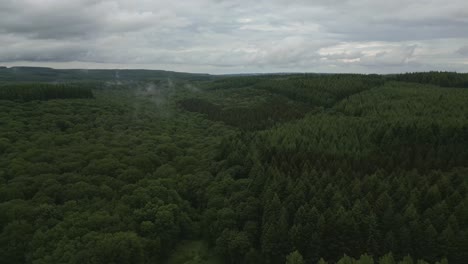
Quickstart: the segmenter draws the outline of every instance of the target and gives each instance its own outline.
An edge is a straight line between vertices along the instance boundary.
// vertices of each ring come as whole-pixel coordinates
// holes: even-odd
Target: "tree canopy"
[[[162,76],[151,80],[129,76],[136,79],[98,81],[78,76],[71,82],[52,83],[15,81],[0,84],[0,259],[6,263],[157,263],[179,264],[175,259],[190,259],[195,263],[263,263],[267,264],[352,263],[372,264],[421,263],[465,263],[467,258],[468,232],[468,91],[463,84],[464,74],[434,72],[397,75],[337,75],[306,74],[195,78]],[[204,245],[202,250],[183,249],[183,245]],[[178,252],[194,253],[194,257],[174,258]]]

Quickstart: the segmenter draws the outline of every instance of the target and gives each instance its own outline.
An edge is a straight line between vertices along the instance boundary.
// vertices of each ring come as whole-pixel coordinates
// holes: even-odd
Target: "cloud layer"
[[[464,0],[396,0],[392,1],[370,0],[261,0],[255,1],[201,0],[179,1],[145,0],[0,0],[0,65],[33,65],[66,68],[143,68],[218,73],[298,71],[317,72],[345,72],[384,73],[409,71],[442,70],[468,71],[468,2]]]

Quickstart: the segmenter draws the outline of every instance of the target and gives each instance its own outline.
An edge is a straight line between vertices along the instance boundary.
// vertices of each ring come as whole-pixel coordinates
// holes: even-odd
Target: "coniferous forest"
[[[354,264],[383,264],[468,263],[468,74],[444,72],[411,73],[394,75],[324,74],[297,74],[218,76],[157,71],[104,71],[55,70],[43,68],[1,68],[0,73],[0,263],[90,263],[235,264],[239,263],[266,264]]]

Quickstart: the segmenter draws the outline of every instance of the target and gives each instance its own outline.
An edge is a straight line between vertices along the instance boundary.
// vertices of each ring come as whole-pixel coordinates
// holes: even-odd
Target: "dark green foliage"
[[[419,72],[400,74],[389,77],[391,79],[399,81],[420,83],[423,84],[431,84],[440,86],[445,87],[463,87],[468,88],[468,74],[464,73],[448,72],[441,72],[434,71],[430,72]]]
[[[237,107],[223,108],[203,99],[198,99],[192,98],[184,100],[178,102],[180,107],[188,111],[204,114],[211,120],[216,121],[221,121],[229,125],[237,127],[246,130],[255,130],[267,128],[279,122],[289,121],[302,118],[309,109],[304,106],[293,106],[283,99],[279,98],[275,98],[267,102],[256,105],[252,107]]]
[[[26,81],[33,82],[54,82],[90,80],[97,81],[115,80],[119,81],[138,80],[144,80],[145,81],[157,79],[165,79],[169,78],[199,81],[212,79],[212,76],[205,74],[196,74],[175,72],[158,70],[122,70],[118,69],[114,70],[104,70],[92,69],[88,70],[78,69],[56,69],[41,67],[15,67],[7,68],[0,68],[0,82],[4,81],[8,82],[13,81],[22,82]]]
[[[149,98],[136,96],[131,89],[115,91],[111,88],[95,92],[95,100],[61,100],[17,102],[13,101],[0,101],[0,259],[8,263],[154,263],[166,258],[180,240],[198,236],[199,228],[196,222],[199,217],[197,210],[204,200],[203,188],[213,177],[209,171],[209,164],[219,137],[214,134],[222,133],[224,128],[214,126],[201,118],[187,117],[183,113],[175,120],[169,118],[173,113],[172,109],[162,109]]]
[[[11,263],[200,263],[253,263],[257,264],[310,263],[370,264],[465,263],[467,258],[468,213],[468,90],[388,80],[390,76],[362,75],[295,75],[220,77],[215,81],[192,82],[155,78],[151,81],[97,82],[85,80],[68,84],[7,84],[0,101],[0,262]],[[28,69],[45,78],[50,70]]]
[[[93,94],[91,88],[87,87],[84,87],[84,85],[62,84],[31,83],[27,84],[14,84],[0,85],[0,100],[13,100],[25,102],[30,101],[39,100],[65,99],[70,98],[93,98]]]
[[[260,82],[255,85],[255,88],[267,90],[271,92],[283,95],[293,100],[300,101],[311,104],[315,106],[320,106],[329,107],[338,101],[351,95],[383,84],[383,80],[382,77],[375,75],[365,76],[367,75],[306,75],[302,76],[295,76],[288,78],[270,79]]]
[[[429,86],[400,83],[389,83],[382,87],[376,87],[350,96],[334,104],[327,110],[317,113],[309,113],[300,121],[282,124],[270,129],[255,133],[241,133],[222,142],[219,159],[223,161],[222,175],[227,179],[240,179],[230,185],[240,184],[239,191],[230,191],[223,193],[224,200],[233,211],[233,215],[243,215],[244,208],[241,204],[255,201],[256,210],[264,213],[250,213],[248,217],[238,217],[236,224],[231,223],[228,228],[249,225],[258,226],[252,232],[252,242],[270,263],[284,262],[286,257],[295,247],[308,263],[314,263],[322,256],[333,261],[338,261],[337,251],[357,258],[363,251],[378,255],[391,251],[399,258],[408,254],[432,262],[446,256],[452,263],[462,263],[465,256],[465,236],[467,228],[462,211],[466,209],[468,155],[468,118],[468,92],[463,89],[443,89]],[[241,176],[231,173],[238,165],[244,168]],[[441,220],[452,217],[452,224]],[[210,199],[220,199],[214,192]],[[451,232],[454,226],[459,232]]]
[[[340,264],[372,264],[376,263],[381,264],[410,264],[417,263],[424,264],[429,263],[423,260],[414,260],[409,256],[404,257],[399,261],[395,259],[392,253],[388,253],[380,258],[374,258],[366,254],[361,255],[359,258],[355,259],[346,255],[345,255],[335,263]],[[442,260],[438,260],[430,263],[439,264],[446,264],[448,263],[447,259],[443,258]],[[326,263],[322,260],[316,263],[320,264]]]
[[[230,77],[222,78],[212,82],[206,84],[206,85],[205,89],[210,90],[226,89],[237,88],[247,87],[252,86],[263,80],[268,80],[271,76],[266,75],[268,76],[262,75],[264,76],[256,76],[234,77]]]
[[[296,250],[287,256],[286,260],[286,264],[303,264],[305,263],[301,254]]]

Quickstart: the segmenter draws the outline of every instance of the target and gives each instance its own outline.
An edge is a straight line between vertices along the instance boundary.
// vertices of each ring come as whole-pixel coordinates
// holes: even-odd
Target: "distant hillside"
[[[42,81],[46,82],[57,81],[93,80],[148,80],[166,78],[173,78],[191,80],[207,80],[212,78],[209,74],[198,74],[177,72],[157,70],[95,70],[73,69],[55,69],[43,67],[14,67],[8,68],[4,67],[0,67],[0,81],[36,81]]]

